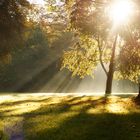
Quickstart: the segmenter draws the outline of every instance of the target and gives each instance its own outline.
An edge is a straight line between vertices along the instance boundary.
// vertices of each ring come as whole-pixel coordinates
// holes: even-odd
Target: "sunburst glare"
[[[115,25],[118,25],[128,23],[132,17],[134,12],[134,3],[130,0],[115,0],[117,1],[113,1],[115,2],[111,4],[109,10],[109,16]]]

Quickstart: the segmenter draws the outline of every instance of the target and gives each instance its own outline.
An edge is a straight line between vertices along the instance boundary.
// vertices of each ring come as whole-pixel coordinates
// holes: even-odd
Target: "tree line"
[[[110,0],[59,0],[61,1],[53,0],[44,0],[46,4],[45,4],[43,8],[32,4],[32,5],[26,0],[2,0],[0,3],[0,39],[1,43],[0,48],[0,55],[1,61],[8,62],[11,58],[11,51],[13,46],[17,47],[20,43],[25,41],[26,37],[29,37],[29,32],[28,34],[27,29],[35,27],[38,25],[41,29],[46,34],[48,38],[48,42],[52,43],[60,34],[57,29],[73,33],[73,41],[68,51],[65,51],[62,57],[62,64],[61,69],[66,68],[71,71],[73,76],[77,75],[83,78],[88,75],[94,77],[94,71],[100,63],[105,73],[106,77],[106,86],[105,93],[106,95],[111,94],[112,90],[112,84],[113,78],[120,79],[127,79],[137,84],[139,88],[139,99],[140,97],[140,23],[139,25],[140,13],[139,6],[140,4],[138,0],[132,0],[137,5],[134,16],[129,24],[123,24],[119,27],[112,31],[113,25],[112,21],[109,18],[105,11],[107,6],[110,2]],[[32,43],[32,40],[27,41]]]

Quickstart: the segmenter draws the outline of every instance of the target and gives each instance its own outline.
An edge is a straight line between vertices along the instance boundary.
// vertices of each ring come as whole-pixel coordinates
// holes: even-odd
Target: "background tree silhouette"
[[[0,38],[1,45],[0,46],[0,56],[2,61],[6,63],[7,63],[10,61],[11,57],[10,51],[13,46],[17,46],[18,43],[22,40],[22,36],[21,32],[25,29],[26,23],[26,16],[27,10],[30,6],[29,2],[26,0],[2,0],[0,3]]]

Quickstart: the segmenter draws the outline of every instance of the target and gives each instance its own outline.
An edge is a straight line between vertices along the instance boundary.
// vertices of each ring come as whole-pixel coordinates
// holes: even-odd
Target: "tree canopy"
[[[132,37],[134,33],[139,31],[139,20],[138,22],[139,13],[138,6],[134,7],[135,8],[133,18],[132,20],[126,23],[125,22],[121,24],[116,26],[110,17],[108,12],[114,12],[112,11],[108,11],[110,7],[110,5],[115,1],[111,0],[94,0],[96,1],[88,0],[80,0],[76,1],[67,1],[66,5],[67,4],[72,6],[68,9],[70,14],[70,29],[75,32],[78,37],[79,35],[79,37],[73,46],[69,51],[64,53],[64,57],[63,64],[62,68],[65,67],[72,71],[73,75],[80,75],[80,77],[83,77],[87,75],[93,75],[93,72],[99,62],[107,75],[107,81],[106,92],[111,92],[112,81],[115,70],[116,65],[118,56],[116,55],[120,54],[120,56],[125,57],[122,55],[126,55],[132,56],[122,51],[127,47],[124,46],[133,46],[133,51],[137,52],[136,51],[137,46],[135,42],[137,42],[135,38]],[[120,44],[118,40],[123,40],[123,42],[127,45],[121,44]],[[90,54],[90,49],[87,47],[92,48],[92,54],[91,52]],[[132,1],[137,5],[138,5],[137,1]],[[85,55],[84,51],[88,51],[87,52],[88,55]],[[133,57],[138,56],[132,53]],[[124,63],[119,64],[124,66],[122,67],[125,67]],[[94,44],[93,44],[88,42],[94,42]],[[131,60],[134,65],[133,61],[135,60]],[[81,39],[81,36],[85,36],[83,37]],[[138,57],[137,58],[134,59],[138,59]],[[93,40],[91,41],[88,40]],[[93,66],[94,63],[94,68]],[[86,71],[84,72],[81,71]]]
[[[0,46],[0,55],[2,59],[4,59],[11,55],[10,54],[9,51],[10,53],[11,48],[17,44],[18,40],[20,40],[22,35],[21,34],[21,33],[25,27],[26,23],[26,14],[27,10],[29,7],[29,2],[26,0],[2,0],[0,4],[0,38],[1,45]],[[17,41],[13,40],[16,39]]]

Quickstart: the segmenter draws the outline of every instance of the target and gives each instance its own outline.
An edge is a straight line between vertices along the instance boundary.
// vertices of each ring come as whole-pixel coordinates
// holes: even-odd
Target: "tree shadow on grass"
[[[44,99],[35,99],[37,100],[33,99],[28,99],[24,100],[26,99],[18,101],[5,102],[0,104],[0,107],[7,106],[11,106],[23,104],[26,103],[24,104],[31,102],[37,103],[42,102],[47,102],[51,100],[51,97],[48,97]]]
[[[57,98],[58,102],[52,99],[54,97],[49,98],[35,99],[31,99],[19,101],[8,103],[4,103],[0,105],[3,109],[4,106],[6,108],[11,106],[15,106],[6,110],[0,111],[0,118],[4,120],[9,119],[7,120],[11,121],[16,117],[22,117],[23,119],[22,123],[23,123],[24,134],[25,140],[140,140],[140,109],[139,112],[134,112],[135,108],[125,100],[130,98],[112,97],[100,97],[86,96],[78,97],[68,96],[66,97]],[[33,111],[26,112],[22,112],[18,114],[12,114],[13,111],[16,111],[16,105],[18,107],[22,104],[26,104],[31,103],[36,104],[41,104],[38,108]],[[113,108],[115,110],[116,106],[121,107],[127,111],[127,113],[117,113],[109,112],[107,108],[109,104],[114,105]],[[29,104],[27,107],[31,106]],[[121,110],[116,110],[119,111]]]
[[[29,137],[29,139],[40,140],[45,140],[43,139],[52,140],[139,140],[140,138],[140,131],[139,133],[140,124],[138,120],[138,119],[140,116],[139,114],[136,114],[124,116],[113,114],[109,114],[107,113],[90,115],[86,113],[82,113],[67,120],[60,124],[58,128],[55,128],[47,130],[40,131],[37,135]],[[133,127],[133,123],[135,123],[137,124],[137,128]]]
[[[139,140],[140,138],[140,113],[132,112],[126,113],[128,114],[118,113],[120,114],[115,113],[111,113],[106,111],[106,106],[108,103],[108,98],[101,97],[101,98],[96,99],[92,99],[92,97],[81,97],[79,98],[73,98],[69,100],[67,100],[57,104],[53,104],[47,107],[43,106],[37,110],[29,113],[24,116],[24,118],[25,139],[34,140]],[[89,113],[88,111],[91,109],[96,110],[99,106],[103,106],[101,112],[97,112]],[[129,107],[128,110],[129,112]]]

